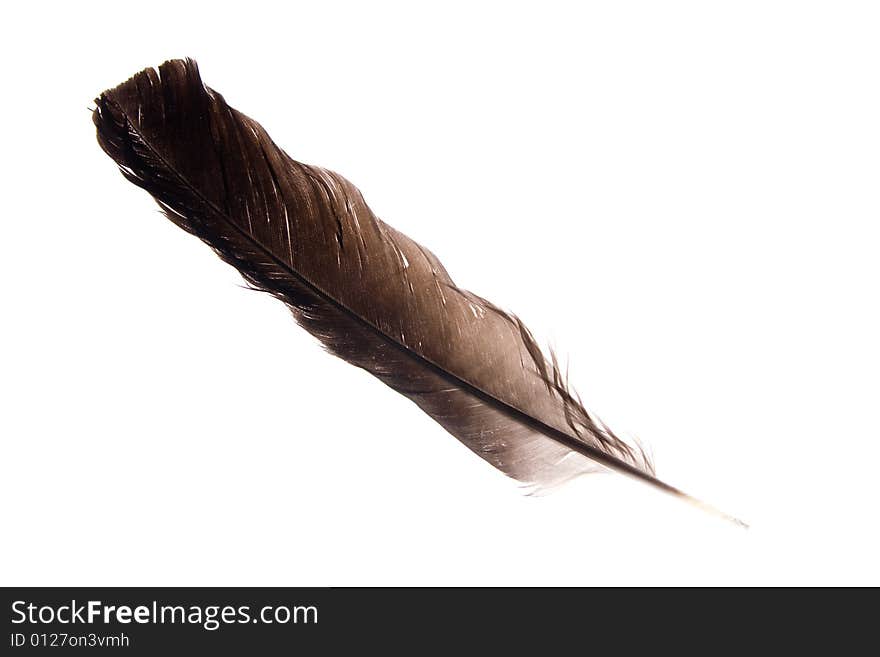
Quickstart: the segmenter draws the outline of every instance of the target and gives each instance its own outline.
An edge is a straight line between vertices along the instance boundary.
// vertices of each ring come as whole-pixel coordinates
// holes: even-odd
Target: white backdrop
[[[248,3],[18,3],[4,10],[2,128],[3,203],[0,506],[0,583],[8,585],[719,584],[879,584],[878,467],[880,167],[880,14],[875,3],[765,2],[444,3],[428,10],[411,3]],[[126,182],[96,144],[89,109],[96,94],[145,67],[182,55],[197,58],[205,81],[257,121],[295,158],[337,170],[358,185],[377,215],[437,252],[458,283],[515,312],[570,359],[573,379],[588,405],[617,430],[650,443],[662,478],[752,523],[748,533],[615,475],[586,477],[548,497],[528,498],[419,411],[370,376],[325,354],[276,300],[241,288],[241,279],[206,247],[165,220],[147,194]]]

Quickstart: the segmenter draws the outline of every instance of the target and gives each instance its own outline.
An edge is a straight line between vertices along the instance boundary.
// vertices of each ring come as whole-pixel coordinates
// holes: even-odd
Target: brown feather
[[[548,488],[603,466],[634,476],[669,492],[681,493],[653,477],[653,468],[642,450],[621,440],[584,408],[576,394],[570,391],[553,357],[546,358],[521,320],[456,285],[434,254],[374,216],[356,187],[335,172],[294,161],[273,142],[258,123],[227,105],[222,96],[204,85],[193,60],[175,60],[141,72],[98,98],[93,117],[100,145],[129,180],[152,194],[173,222],[204,240],[254,287],[271,293],[289,305],[297,321],[332,353],[369,372],[412,401],[478,455],[508,475],[535,488]]]

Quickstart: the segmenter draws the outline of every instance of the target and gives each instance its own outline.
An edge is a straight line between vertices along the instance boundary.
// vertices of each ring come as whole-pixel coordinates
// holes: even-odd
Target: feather
[[[285,301],[299,324],[319,340],[329,352],[365,370],[413,402],[482,459],[536,491],[548,490],[580,474],[605,469],[616,470],[683,498],[685,494],[655,478],[653,466],[640,447],[623,441],[586,408],[562,375],[555,356],[546,357],[525,325],[516,316],[457,286],[434,254],[374,216],[357,187],[335,172],[295,161],[275,144],[258,123],[227,105],[221,95],[203,84],[195,61],[171,60],[156,69],[148,68],[97,98],[93,118],[101,148],[117,163],[125,178],[152,194],[170,220],[207,243],[254,287]]]

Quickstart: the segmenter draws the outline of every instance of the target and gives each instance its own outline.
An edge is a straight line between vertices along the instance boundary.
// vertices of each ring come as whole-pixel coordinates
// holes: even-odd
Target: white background
[[[878,510],[880,207],[880,17],[875,3],[763,2],[443,3],[430,10],[411,3],[247,3],[14,3],[4,10],[2,33],[2,366],[0,484],[0,583],[10,585],[880,584]],[[356,183],[379,216],[437,252],[458,283],[514,311],[570,358],[573,379],[588,404],[616,429],[650,443],[662,478],[752,523],[746,532],[618,476],[588,476],[545,498],[528,498],[419,411],[369,376],[325,354],[276,300],[250,291],[209,249],[165,220],[147,194],[127,183],[95,142],[89,109],[96,94],[147,66],[187,54],[199,60],[204,81],[262,124],[293,157],[337,170]]]

